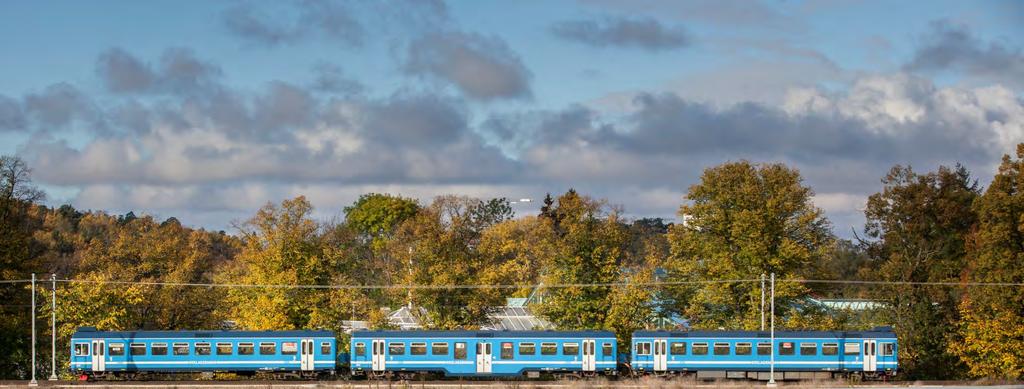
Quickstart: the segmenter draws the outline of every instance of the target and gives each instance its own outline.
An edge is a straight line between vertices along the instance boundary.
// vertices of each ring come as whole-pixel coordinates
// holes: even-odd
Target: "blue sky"
[[[561,193],[570,187],[623,206],[629,215],[672,217],[702,169],[729,160],[783,162],[800,169],[841,236],[861,227],[864,198],[879,190],[879,180],[893,164],[910,164],[921,172],[961,162],[985,183],[994,172],[999,157],[1024,139],[1024,27],[1024,3],[1016,1],[861,2],[857,1],[447,1],[330,2],[313,0],[273,2],[2,2],[0,15],[0,153],[24,157],[53,204],[70,203],[80,208],[174,216],[189,224],[221,229],[252,214],[262,204],[302,194],[310,197],[322,218],[331,218],[363,192],[392,192],[427,200],[441,194],[540,199],[546,192]],[[534,213],[535,204],[517,204],[518,213]]]

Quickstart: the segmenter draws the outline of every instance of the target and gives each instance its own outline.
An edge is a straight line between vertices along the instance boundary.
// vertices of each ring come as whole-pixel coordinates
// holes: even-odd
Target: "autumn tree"
[[[958,280],[965,264],[965,238],[977,219],[970,205],[978,195],[977,185],[964,167],[940,167],[936,173],[916,174],[910,167],[894,166],[882,181],[883,190],[869,197],[865,211],[865,242],[869,254],[879,264],[862,276],[872,279],[906,282],[945,282]],[[957,288],[899,284],[874,289],[874,297],[890,303],[893,315],[892,322],[900,342],[901,369],[910,377],[953,378],[962,370],[958,358],[946,351],[959,316],[956,308],[960,297]]]
[[[348,273],[355,259],[348,256],[344,247],[327,244],[321,226],[311,218],[312,205],[302,196],[283,201],[280,206],[268,204],[242,226],[244,247],[232,265],[218,278],[225,283],[266,286],[283,285],[353,285]],[[367,306],[358,290],[333,288],[316,289],[283,287],[248,287],[229,289],[222,309],[226,317],[235,320],[241,328],[257,330],[275,330],[309,328],[339,329],[342,318],[351,317],[353,305],[360,307],[359,313],[364,313]]]
[[[344,211],[346,216],[345,221],[348,228],[363,235],[375,250],[379,250],[383,248],[387,240],[402,222],[416,215],[420,207],[416,200],[387,194],[370,193],[362,195],[352,206],[345,207]]]
[[[668,235],[672,257],[667,266],[671,281],[696,282],[755,279],[762,274],[774,273],[782,279],[802,276],[804,271],[827,254],[833,242],[829,223],[821,210],[812,204],[813,191],[804,185],[798,171],[781,164],[757,164],[742,161],[727,163],[704,170],[699,183],[690,187],[678,216],[685,222],[672,227]],[[722,282],[693,284],[669,289],[678,306],[695,328],[727,328],[758,329],[760,321],[760,284],[755,282]],[[776,307],[782,317],[798,316],[790,303],[806,294],[806,287],[795,283],[779,283],[776,287]]]
[[[551,222],[558,240],[554,255],[547,260],[543,268],[541,278],[544,284],[554,286],[543,290],[543,301],[537,308],[537,312],[560,328],[591,329],[604,329],[613,297],[613,287],[593,284],[607,284],[619,281],[619,264],[628,240],[628,233],[619,220],[619,214],[604,203],[579,194],[572,189],[558,198],[556,207],[545,218]]]
[[[966,280],[973,282],[1017,284],[1000,286],[980,286],[968,288],[959,307],[963,320],[958,332],[963,342],[948,345],[950,352],[960,357],[967,365],[969,375],[979,377],[994,377],[1012,379],[1024,379],[1024,289],[1017,285],[1024,283],[1024,144],[1018,144],[1015,158],[1004,156],[995,178],[982,196],[975,201],[972,208],[978,219],[977,232],[968,246]]]

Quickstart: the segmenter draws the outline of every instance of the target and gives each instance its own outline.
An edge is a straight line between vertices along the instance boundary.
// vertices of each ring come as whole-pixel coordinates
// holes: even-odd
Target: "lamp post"
[[[771,346],[770,351],[770,376],[767,385],[769,387],[774,387],[777,385],[774,377],[774,368],[776,348],[775,341],[774,325],[775,317],[774,313],[775,307],[774,301],[775,293],[775,275],[773,271],[771,274],[771,326],[770,343]]]
[[[31,316],[30,314],[32,336],[31,341],[32,346],[31,357],[32,358],[31,365],[31,380],[28,386],[38,386],[38,383],[35,377],[36,375],[36,319],[35,315],[36,307],[35,297],[36,281],[36,274],[32,272],[31,283]]]
[[[765,275],[763,272],[761,275],[761,289],[760,312],[761,316],[760,325],[760,330],[764,332],[765,326]]]
[[[56,325],[55,327],[56,320],[55,316],[56,304],[56,274],[52,272],[51,277],[52,288],[51,303],[51,349],[51,374],[48,380],[53,381],[59,380],[56,374],[56,364],[55,360],[56,346]]]

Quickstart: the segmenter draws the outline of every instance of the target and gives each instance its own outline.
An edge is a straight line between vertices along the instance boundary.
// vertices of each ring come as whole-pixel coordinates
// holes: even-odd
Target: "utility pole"
[[[765,326],[765,276],[764,272],[761,275],[761,289],[760,312],[761,316],[760,325],[760,330],[764,332]]]
[[[36,309],[35,295],[36,285],[36,274],[32,272],[31,285],[31,313],[30,317],[31,321],[32,339],[31,338],[32,348],[31,356],[32,360],[31,365],[31,380],[28,386],[38,386],[38,383],[35,377],[36,375],[36,319],[35,315]]]
[[[52,272],[51,277],[52,286],[51,309],[51,374],[48,380],[53,381],[59,380],[56,374],[55,352],[56,354],[56,325],[55,327],[56,320],[55,316],[56,306],[56,274]]]
[[[767,386],[770,387],[774,387],[777,385],[775,381],[774,372],[775,355],[776,351],[774,327],[775,315],[775,306],[774,302],[775,296],[775,275],[773,271],[771,274],[771,329],[770,340],[771,344],[770,365],[770,377]]]

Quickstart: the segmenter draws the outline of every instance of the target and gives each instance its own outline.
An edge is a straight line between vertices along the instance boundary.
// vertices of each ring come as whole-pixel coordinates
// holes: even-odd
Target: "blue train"
[[[606,331],[357,331],[352,334],[348,353],[340,353],[332,331],[98,331],[94,328],[80,328],[71,339],[70,371],[83,377],[102,378],[113,376],[131,379],[163,374],[228,372],[244,375],[269,374],[276,378],[357,377],[383,378],[444,377],[542,377],[616,375],[695,376],[700,379],[730,378],[768,380],[771,356],[774,351],[776,380],[833,378],[853,376],[876,379],[897,374],[897,338],[890,328],[882,327],[867,331],[776,331],[774,347],[767,332],[733,331],[634,331],[629,350],[619,351],[614,333]]]

